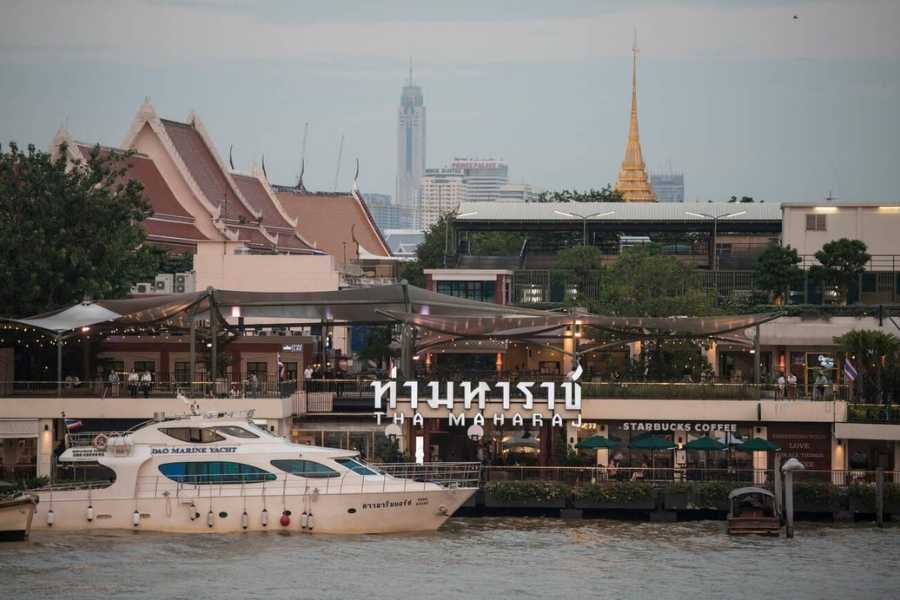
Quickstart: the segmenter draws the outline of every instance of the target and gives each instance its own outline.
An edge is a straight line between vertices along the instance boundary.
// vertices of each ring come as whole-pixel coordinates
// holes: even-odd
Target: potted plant
[[[692,485],[687,482],[672,482],[665,487],[664,492],[664,506],[666,510],[684,510],[688,508],[690,501],[693,489]]]
[[[564,508],[571,488],[565,484],[554,481],[495,481],[487,484],[484,495],[486,507],[501,508]]]
[[[586,484],[575,489],[573,495],[575,507],[583,509],[616,509],[651,510],[655,508],[655,489],[652,484],[638,481],[608,482]]]

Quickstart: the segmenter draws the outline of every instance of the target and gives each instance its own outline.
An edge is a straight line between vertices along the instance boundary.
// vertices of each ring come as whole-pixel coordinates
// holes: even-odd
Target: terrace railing
[[[247,380],[237,381],[227,381],[222,379],[214,381],[179,382],[174,380],[159,380],[133,385],[126,381],[121,380],[117,383],[105,381],[0,381],[0,396],[43,398],[56,397],[75,398],[79,397],[102,398],[174,398],[182,395],[187,398],[278,398],[289,397],[297,391],[297,380],[281,381],[273,379],[266,379],[253,382]]]

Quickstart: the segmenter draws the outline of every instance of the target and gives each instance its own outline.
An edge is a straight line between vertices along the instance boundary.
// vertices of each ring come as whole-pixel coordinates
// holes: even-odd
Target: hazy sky
[[[346,135],[339,188],[349,189],[355,157],[360,159],[362,191],[394,194],[397,108],[409,56],[414,57],[416,82],[423,87],[428,114],[428,166],[441,166],[455,156],[501,157],[509,163],[511,179],[552,189],[598,187],[615,181],[626,140],[633,27],[639,34],[639,110],[644,153],[649,169],[684,171],[688,199],[724,199],[735,193],[773,201],[819,200],[830,191],[841,200],[900,200],[900,3],[896,1],[737,2],[700,0],[690,2],[508,1],[289,1],[199,0],[0,1],[0,140],[47,146],[56,129],[64,123],[77,139],[119,145],[143,97],[149,96],[161,116],[182,120],[196,109],[224,156],[232,143],[238,169],[265,154],[269,176],[275,183],[293,183],[298,169],[304,122],[310,123],[305,182],[314,189],[332,189],[340,136]]]

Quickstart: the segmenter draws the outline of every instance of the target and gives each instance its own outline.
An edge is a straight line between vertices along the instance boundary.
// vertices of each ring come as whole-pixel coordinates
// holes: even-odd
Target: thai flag
[[[843,365],[843,371],[846,379],[850,381],[855,381],[858,375],[858,373],[856,369],[853,365],[848,358],[845,358]]]
[[[64,423],[67,431],[72,431],[79,428],[83,425],[81,421],[77,419],[71,419],[64,416]]]

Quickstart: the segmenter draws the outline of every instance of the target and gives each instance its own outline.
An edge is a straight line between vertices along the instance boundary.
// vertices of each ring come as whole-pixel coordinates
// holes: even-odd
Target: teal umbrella
[[[728,446],[711,437],[701,437],[685,444],[685,449],[690,450],[719,451],[723,450]]]
[[[600,435],[595,435],[579,441],[575,447],[581,449],[612,449],[617,448],[620,444],[616,441]]]
[[[778,451],[782,448],[764,439],[756,437],[737,446],[737,449],[748,452],[753,451]]]

